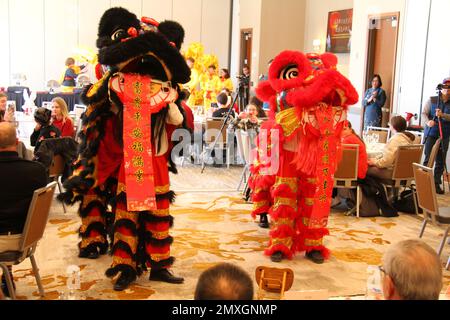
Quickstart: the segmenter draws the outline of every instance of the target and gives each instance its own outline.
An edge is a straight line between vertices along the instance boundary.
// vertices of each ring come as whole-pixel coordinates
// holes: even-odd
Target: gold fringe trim
[[[151,214],[155,216],[162,217],[166,217],[170,215],[170,209],[168,208],[166,209],[157,209],[152,211]]]
[[[295,210],[297,210],[297,200],[295,199],[287,198],[283,198],[279,197],[281,198],[275,198],[275,202],[273,210],[276,210],[282,205],[288,206],[294,209]]]
[[[170,190],[170,186],[168,183],[167,185],[161,186],[155,186],[155,193],[158,194],[164,194],[169,192]]]
[[[274,221],[273,220],[273,224],[275,228],[279,227],[283,225],[286,225],[292,228],[294,227],[294,221],[292,219],[288,218],[280,218]]]
[[[170,252],[168,252],[164,254],[150,254],[152,260],[158,262],[162,261],[163,260],[169,259],[170,257]]]
[[[314,198],[305,198],[305,204],[308,206],[313,206],[314,204]]]
[[[273,247],[279,244],[280,244],[284,245],[290,249],[292,247],[293,243],[293,241],[291,237],[286,237],[288,238],[273,238],[271,241],[271,247]]]
[[[293,191],[291,192],[297,193],[298,189],[298,179],[296,178],[280,177],[276,177],[276,179],[275,183],[273,187],[275,189],[282,185],[287,185]]]
[[[133,267],[134,269],[136,263],[130,258],[124,258],[116,256],[113,256],[113,262],[111,267],[114,267],[118,265],[128,265]]]
[[[307,246],[319,246],[323,245],[323,239],[305,239],[304,243],[306,247]]]
[[[131,212],[120,209],[117,209],[116,212],[115,217],[115,221],[121,220],[122,219],[126,219],[131,221],[135,223],[137,223],[138,219],[138,213],[134,212]]]
[[[138,241],[136,236],[127,236],[117,232],[114,235],[114,243],[115,245],[118,241],[122,241],[128,244],[130,247],[133,253],[135,253],[137,248]]]
[[[161,240],[165,239],[169,237],[169,231],[164,231],[160,232],[156,231],[152,231],[150,230],[151,234],[152,232],[152,237],[156,239]]]
[[[88,246],[93,243],[99,242],[103,243],[107,243],[106,242],[105,238],[101,235],[98,235],[98,236],[91,238],[82,239],[80,247],[82,248],[86,248]]]
[[[285,137],[289,137],[291,135],[301,126],[301,122],[298,118],[296,113],[295,108],[290,108],[279,112],[276,116],[276,122],[281,125],[281,126],[283,130],[283,134]]]
[[[267,200],[262,200],[264,201],[254,202],[253,206],[253,210],[256,210],[261,208],[265,206],[269,206],[270,204],[271,203]]]

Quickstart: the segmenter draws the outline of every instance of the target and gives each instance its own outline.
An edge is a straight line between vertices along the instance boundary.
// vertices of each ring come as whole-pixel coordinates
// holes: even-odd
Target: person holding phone
[[[14,117],[15,109],[14,105],[7,106],[7,98],[8,100],[6,93],[1,92],[3,93],[0,93],[0,122],[12,122],[15,120]]]
[[[370,126],[377,127],[381,127],[382,115],[382,108],[384,107],[386,100],[386,94],[382,88],[382,81],[380,75],[374,74],[372,81],[372,87],[367,90],[365,94],[363,102],[364,112],[364,127],[366,128]]]

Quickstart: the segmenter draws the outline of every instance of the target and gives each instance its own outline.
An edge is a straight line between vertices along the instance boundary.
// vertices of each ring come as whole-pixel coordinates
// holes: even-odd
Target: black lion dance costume
[[[190,80],[190,71],[179,51],[184,38],[184,30],[178,23],[171,21],[157,22],[149,18],[138,19],[135,15],[122,8],[113,8],[106,11],[100,21],[98,33],[99,63],[110,68],[97,83],[85,89],[82,97],[88,108],[83,117],[83,127],[80,136],[82,141],[73,176],[64,183],[67,191],[58,198],[69,204],[81,202],[79,213],[82,219],[80,230],[79,257],[94,259],[108,251],[108,221],[111,221],[111,253],[113,257],[112,266],[105,272],[108,277],[119,275],[114,290],[124,290],[144,271],[150,268],[150,280],[182,284],[183,278],[174,276],[169,270],[175,260],[170,254],[170,247],[173,239],[169,234],[169,229],[173,224],[173,218],[169,213],[169,207],[175,196],[169,188],[169,170],[176,173],[176,169],[170,157],[172,147],[170,139],[173,130],[184,123],[184,115],[179,96],[180,85]]]

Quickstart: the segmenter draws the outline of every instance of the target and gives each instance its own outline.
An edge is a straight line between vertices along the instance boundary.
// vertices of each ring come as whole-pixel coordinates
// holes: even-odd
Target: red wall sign
[[[344,10],[329,12],[328,19],[328,28],[326,44],[326,51],[334,53],[349,53],[350,51],[352,28],[353,9]]]

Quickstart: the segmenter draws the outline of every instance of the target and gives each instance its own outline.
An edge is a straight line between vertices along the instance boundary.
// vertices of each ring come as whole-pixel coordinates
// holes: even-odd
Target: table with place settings
[[[377,142],[366,143],[366,151],[369,159],[373,159],[382,156],[384,147],[386,146],[386,144]]]

